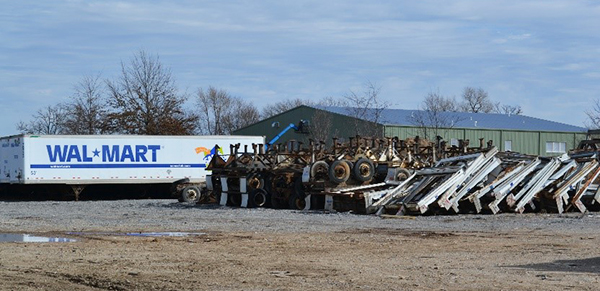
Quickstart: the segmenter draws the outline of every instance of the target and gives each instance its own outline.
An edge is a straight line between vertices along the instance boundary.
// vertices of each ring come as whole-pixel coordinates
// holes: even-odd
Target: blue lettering
[[[79,162],[81,162],[81,156],[78,147],[75,145],[70,145],[69,148],[69,153],[67,157],[67,162],[71,162],[74,158],[75,159]]]
[[[161,149],[160,145],[106,145],[102,145],[101,150],[96,149],[92,152],[88,152],[88,145],[46,145],[47,152],[50,162],[93,162],[93,158],[102,154],[102,162],[150,162],[157,162],[157,152]],[[151,159],[148,155],[150,151]]]
[[[82,147],[83,157],[83,162],[92,162],[92,157],[88,157],[87,145],[83,145]]]
[[[56,162],[58,158],[59,162],[63,162],[65,161],[68,149],[68,146],[64,145],[62,151],[60,145],[55,145],[54,147],[54,151],[53,151],[51,146],[47,144],[47,150],[50,162]]]
[[[133,152],[131,148],[131,146],[127,145],[126,144],[123,148],[123,149],[120,161],[123,162],[127,157],[132,163],[135,159],[134,158]]]
[[[110,162],[119,161],[119,146],[117,145],[113,145],[111,150],[108,145],[103,145],[102,148],[102,161],[105,162]]]
[[[160,145],[150,145],[149,144],[148,149],[152,151],[152,162],[156,162],[157,160],[157,152],[160,148]]]
[[[143,145],[136,145],[136,162],[140,162],[140,160],[143,160],[143,162],[147,162],[147,157],[146,159],[145,155],[147,152],[147,147]]]

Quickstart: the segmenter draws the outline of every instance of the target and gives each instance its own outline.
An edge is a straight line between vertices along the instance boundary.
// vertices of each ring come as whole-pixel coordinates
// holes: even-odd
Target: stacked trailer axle
[[[264,144],[254,144],[250,147],[231,144],[229,157],[225,159],[218,154],[214,156],[207,169],[213,172],[206,180],[215,200],[222,205],[249,207],[264,207],[302,209],[315,208],[334,208],[338,210],[357,210],[365,208],[365,197],[371,197],[374,192],[382,191],[387,187],[385,181],[401,181],[409,177],[415,170],[435,164],[438,159],[486,150],[482,145],[478,148],[445,148],[444,142],[431,142],[417,137],[405,140],[394,138],[367,138],[356,136],[343,143],[334,137],[332,147],[325,147],[325,143],[311,140],[308,145],[295,141],[290,141],[284,144],[270,145],[266,151]]]

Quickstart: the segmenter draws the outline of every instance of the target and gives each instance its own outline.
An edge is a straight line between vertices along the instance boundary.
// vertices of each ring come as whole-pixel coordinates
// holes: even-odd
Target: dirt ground
[[[0,285],[2,290],[26,290],[33,289],[58,290],[339,290],[597,290],[600,277],[600,252],[597,247],[600,234],[572,235],[534,231],[502,233],[472,232],[435,232],[386,229],[358,230],[326,233],[208,232],[204,235],[189,237],[138,237],[94,234],[69,236],[79,240],[72,243],[0,243]],[[47,236],[65,236],[65,233],[41,233]]]

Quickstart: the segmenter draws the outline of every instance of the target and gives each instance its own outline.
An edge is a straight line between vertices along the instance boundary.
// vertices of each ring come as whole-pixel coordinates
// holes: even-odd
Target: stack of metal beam
[[[419,170],[403,181],[388,180],[389,189],[362,193],[365,198],[365,213],[384,213],[403,214],[450,213],[488,213],[538,211],[542,210],[561,213],[573,209],[583,212],[597,209],[600,202],[600,188],[597,180],[600,173],[596,152],[587,152],[555,157],[535,157],[499,151],[493,147],[486,152],[449,158],[440,160],[432,167]]]

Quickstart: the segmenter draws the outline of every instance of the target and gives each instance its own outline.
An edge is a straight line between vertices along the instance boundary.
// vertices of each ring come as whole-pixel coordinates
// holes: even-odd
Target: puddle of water
[[[126,236],[132,236],[153,237],[178,237],[195,236],[206,235],[206,233],[200,233],[180,232],[141,232],[139,233],[125,233]]]
[[[90,235],[113,236],[128,236],[151,237],[178,237],[197,236],[206,235],[206,233],[188,232],[136,232],[122,233],[100,232],[70,232],[69,235]]]
[[[67,238],[53,237],[49,237],[35,236],[27,234],[14,234],[4,233],[0,235],[0,242],[32,242],[36,243],[53,242],[75,242],[78,240]]]

